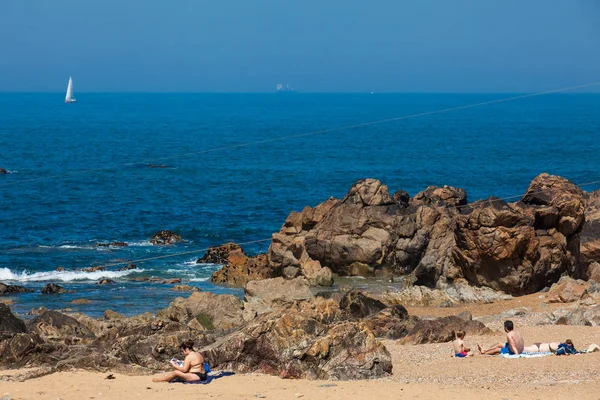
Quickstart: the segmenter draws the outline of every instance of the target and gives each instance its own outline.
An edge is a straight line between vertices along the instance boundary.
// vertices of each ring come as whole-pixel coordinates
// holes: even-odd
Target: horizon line
[[[380,94],[384,95],[393,94],[459,94],[469,95],[522,94],[537,93],[534,91],[524,91],[520,92],[514,91],[493,91],[487,92],[467,91],[463,92],[447,91],[400,92],[390,91],[384,91],[380,92],[376,91],[350,91],[346,92],[338,91],[327,92],[313,91],[297,91],[291,92],[263,91],[250,91],[246,92],[226,91],[221,92],[219,91],[76,91],[80,94],[221,94],[225,95],[230,94],[268,94],[288,96],[307,94],[356,94],[371,95]],[[60,94],[64,95],[64,91],[4,91],[0,90],[0,94]],[[600,94],[600,90],[574,90],[555,93],[552,94]]]

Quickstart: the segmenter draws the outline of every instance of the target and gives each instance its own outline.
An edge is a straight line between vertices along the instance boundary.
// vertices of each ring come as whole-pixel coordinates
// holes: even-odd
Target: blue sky
[[[273,92],[276,83],[289,83],[302,92],[512,92],[538,91],[600,80],[600,0],[343,0],[0,0],[0,91],[64,91],[68,77],[72,75],[78,92],[116,91]]]

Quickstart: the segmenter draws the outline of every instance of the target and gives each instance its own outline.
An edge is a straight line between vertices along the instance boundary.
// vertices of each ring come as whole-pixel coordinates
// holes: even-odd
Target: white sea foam
[[[204,278],[192,278],[188,280],[191,282],[202,282],[207,281],[211,278],[206,277]]]
[[[145,271],[142,269],[119,271],[97,271],[93,272],[75,271],[49,271],[30,273],[26,271],[15,273],[8,268],[0,268],[0,281],[36,282],[37,281],[60,281],[64,282],[79,281],[96,281],[102,278],[118,279],[133,273],[139,273]]]
[[[147,247],[154,246],[150,241],[146,240],[147,241],[132,242],[128,242],[128,246],[135,247]]]

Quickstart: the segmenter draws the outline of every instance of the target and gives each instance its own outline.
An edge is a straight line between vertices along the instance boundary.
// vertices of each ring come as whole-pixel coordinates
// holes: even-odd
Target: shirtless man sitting
[[[517,354],[521,354],[524,350],[524,341],[522,335],[518,331],[514,330],[514,325],[512,321],[508,320],[504,322],[504,329],[507,335],[507,342],[504,344],[501,343],[491,347],[489,349],[483,350],[479,344],[478,348],[481,354],[485,355],[506,354],[513,355]]]

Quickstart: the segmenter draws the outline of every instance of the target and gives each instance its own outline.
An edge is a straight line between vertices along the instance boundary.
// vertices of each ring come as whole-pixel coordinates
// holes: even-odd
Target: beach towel
[[[500,354],[501,357],[506,358],[534,358],[548,356],[554,354],[551,352],[539,352],[533,353],[523,352],[525,353],[517,354]]]
[[[195,384],[209,384],[213,380],[228,376],[231,376],[235,374],[234,372],[223,371],[219,371],[217,372],[213,372],[207,375],[207,379],[203,381],[202,380],[192,381],[191,382],[176,380],[169,382],[172,383]]]

